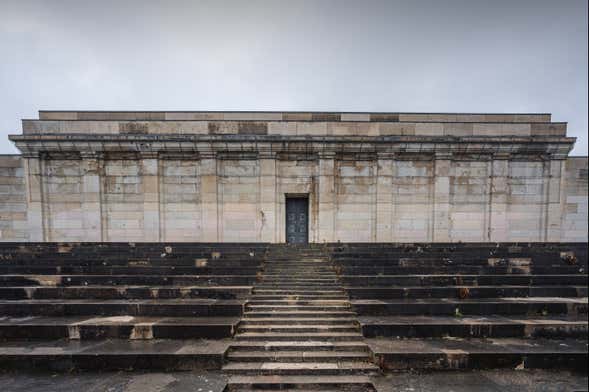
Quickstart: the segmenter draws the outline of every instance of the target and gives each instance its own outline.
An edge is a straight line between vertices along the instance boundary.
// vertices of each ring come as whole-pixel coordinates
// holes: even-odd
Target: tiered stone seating
[[[262,244],[150,244],[146,243],[70,244],[5,244],[0,245],[0,355],[0,364],[4,367],[88,368],[93,369],[159,368],[188,369],[196,367],[220,368],[227,346],[227,340],[209,340],[229,338],[233,335],[261,266],[266,247]]]
[[[587,244],[426,244],[418,245],[386,244],[348,244],[334,247],[333,258],[339,269],[341,280],[350,297],[353,309],[357,312],[362,331],[378,362],[383,369],[459,369],[505,367],[530,368],[539,367],[584,369],[587,364]]]

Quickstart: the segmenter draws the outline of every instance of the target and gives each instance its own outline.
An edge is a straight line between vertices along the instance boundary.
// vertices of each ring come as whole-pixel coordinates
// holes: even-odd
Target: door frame
[[[305,199],[307,204],[307,216],[306,239],[306,244],[310,243],[310,234],[311,212],[310,203],[311,201],[309,193],[284,193],[284,224],[283,226],[285,243],[289,243],[288,240],[287,230],[288,222],[287,211],[287,207],[288,199]]]

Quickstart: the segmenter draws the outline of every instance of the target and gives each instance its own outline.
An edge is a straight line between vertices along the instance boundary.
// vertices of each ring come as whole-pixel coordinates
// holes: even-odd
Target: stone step
[[[587,319],[559,317],[508,317],[494,316],[472,317],[446,317],[440,316],[436,317],[420,316],[383,316],[375,317],[365,316],[358,319],[362,327],[362,332],[365,337],[437,338],[445,337],[482,338],[490,337],[495,338],[511,337],[532,338],[588,338],[588,323]]]
[[[484,369],[497,368],[528,369],[532,368],[563,369],[586,371],[588,363],[587,339],[567,339],[563,340],[549,339],[536,339],[532,340],[512,338],[480,339],[471,338],[467,339],[454,338],[408,339],[375,338],[365,340],[374,353],[375,359],[384,369],[398,371],[415,370]]]
[[[269,392],[274,390],[279,391],[295,390],[299,392],[310,391],[323,391],[371,392],[375,391],[372,383],[369,377],[355,375],[357,376],[234,376],[230,377],[227,383],[226,391],[231,392],[253,390],[263,390]]]
[[[330,304],[320,305],[254,305],[246,304],[246,310],[249,312],[257,312],[261,311],[276,312],[303,311],[323,311],[327,312],[342,311],[346,311],[351,309],[349,304],[328,305]]]
[[[314,332],[322,333],[325,332],[354,332],[358,333],[360,330],[358,324],[351,324],[324,324],[302,325],[267,324],[249,325],[240,325],[238,328],[238,333],[259,332],[301,333]]]
[[[142,370],[157,371],[219,369],[223,365],[225,356],[230,340],[226,339],[221,340],[159,339],[141,340],[113,339],[94,341],[62,340],[31,340],[0,342],[0,369],[5,370],[15,370],[19,371],[28,370],[47,370],[61,372],[69,372],[79,370],[102,371],[110,370],[117,371]]]
[[[63,274],[70,275],[172,275],[256,275],[261,269],[261,264],[253,266],[249,265],[240,265],[222,266],[215,262],[209,262],[206,267],[186,266],[171,266],[173,265],[159,266],[140,265],[134,266],[116,266],[54,265],[0,265],[0,275],[11,275],[15,274],[32,275],[59,275]]]
[[[13,316],[50,316],[54,317],[79,315],[84,316],[154,316],[182,317],[217,316],[239,316],[243,313],[244,300],[191,299],[125,300],[52,300],[40,300],[0,301],[0,315]]]
[[[266,341],[246,340],[232,340],[230,348],[230,352],[245,351],[261,351],[265,350],[278,351],[303,351],[307,352],[316,351],[355,351],[370,352],[369,347],[363,340],[351,341],[347,341],[305,340],[278,341],[274,340]]]
[[[410,298],[491,298],[510,297],[588,297],[588,286],[505,286],[463,286],[441,287],[397,287],[393,286],[381,287],[345,287],[351,299],[377,299]]]
[[[229,361],[244,362],[329,362],[354,361],[371,361],[371,357],[368,352],[364,351],[271,351],[263,350],[261,351],[236,351],[228,353],[227,358]]]
[[[274,290],[278,289],[283,290],[315,290],[319,291],[328,290],[336,290],[341,289],[341,285],[337,284],[313,285],[312,284],[306,285],[301,285],[279,284],[266,284],[262,283],[255,286],[258,289]]]
[[[269,300],[263,299],[256,299],[252,298],[247,301],[247,304],[251,306],[258,305],[276,305],[283,306],[281,305],[314,306],[344,306],[349,307],[350,303],[348,299],[316,299],[304,300],[292,298],[276,299]]]
[[[0,299],[12,300],[29,299],[147,299],[202,298],[231,299],[242,299],[250,296],[253,286],[151,286],[147,285],[141,286],[124,286],[76,286],[54,287],[46,286],[12,287],[0,287]]]
[[[294,295],[296,294],[288,295],[269,295],[255,294],[249,297],[251,301],[266,300],[330,300],[349,301],[349,296],[341,294],[337,295],[321,295],[317,294],[311,295]]]
[[[257,276],[235,275],[225,275],[221,276],[217,275],[156,275],[2,275],[0,278],[0,287],[25,286],[51,286],[55,287],[66,286],[104,285],[108,286],[135,285],[180,286],[205,284],[214,286],[225,285],[250,285],[257,281]]]
[[[130,339],[134,340],[149,339],[214,339],[229,338],[233,336],[239,322],[239,317],[141,317],[123,316],[103,317],[83,316],[73,317],[52,317],[0,317],[0,340],[31,339],[59,339],[63,338],[81,340],[114,339]]]
[[[425,286],[462,286],[466,285],[473,286],[499,286],[503,285],[512,286],[546,286],[553,285],[566,286],[570,285],[579,286],[586,286],[588,278],[586,274],[576,274],[574,275],[391,275],[387,276],[367,275],[357,275],[355,276],[343,275],[340,278],[343,285],[349,287],[392,286],[410,287]]]
[[[357,313],[350,311],[292,311],[292,310],[277,312],[267,310],[265,311],[248,311],[243,314],[243,319],[268,318],[276,317],[285,318],[333,318],[345,318],[356,317]]]
[[[351,300],[352,308],[358,315],[367,316],[385,315],[389,316],[398,315],[521,315],[567,315],[574,316],[588,314],[588,305],[587,298],[569,298],[531,297],[527,298],[468,299],[464,300],[452,299],[428,299],[398,300]]]
[[[270,317],[268,318],[243,318],[239,325],[263,325],[267,324],[276,325],[313,325],[320,324],[324,325],[341,324],[353,324],[356,326],[360,325],[355,317],[346,318],[342,317],[337,317],[331,318],[327,317],[323,318],[319,317],[309,318],[290,318]]]
[[[285,341],[308,340],[344,341],[349,341],[362,340],[363,338],[359,332],[332,332],[328,331],[328,332],[251,332],[245,332],[236,334],[234,339],[243,340],[272,341],[282,340]]]
[[[379,368],[375,365],[371,363],[359,361],[345,361],[341,362],[235,362],[229,363],[223,366],[222,370],[230,374],[251,375],[301,375],[305,376],[312,375],[345,375],[368,374],[375,374],[379,372]]]
[[[329,295],[347,295],[345,290],[309,289],[297,289],[293,290],[275,289],[262,289],[255,286],[252,291],[256,295],[282,295],[286,296],[291,295],[312,295],[316,296]]]

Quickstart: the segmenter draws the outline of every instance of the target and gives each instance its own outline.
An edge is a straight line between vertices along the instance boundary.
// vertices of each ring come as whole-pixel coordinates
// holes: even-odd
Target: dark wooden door
[[[308,243],[308,198],[296,198],[286,198],[286,239],[287,243]]]

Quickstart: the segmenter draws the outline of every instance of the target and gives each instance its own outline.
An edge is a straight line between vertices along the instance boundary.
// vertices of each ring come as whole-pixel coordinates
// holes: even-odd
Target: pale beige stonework
[[[23,135],[10,136],[24,155],[0,157],[0,241],[162,241],[285,242],[285,203],[288,196],[309,197],[309,240],[313,242],[388,242],[587,241],[587,158],[567,158],[575,139],[566,137],[566,123],[551,123],[549,114],[324,113],[296,112],[41,112],[39,120],[23,120]]]

